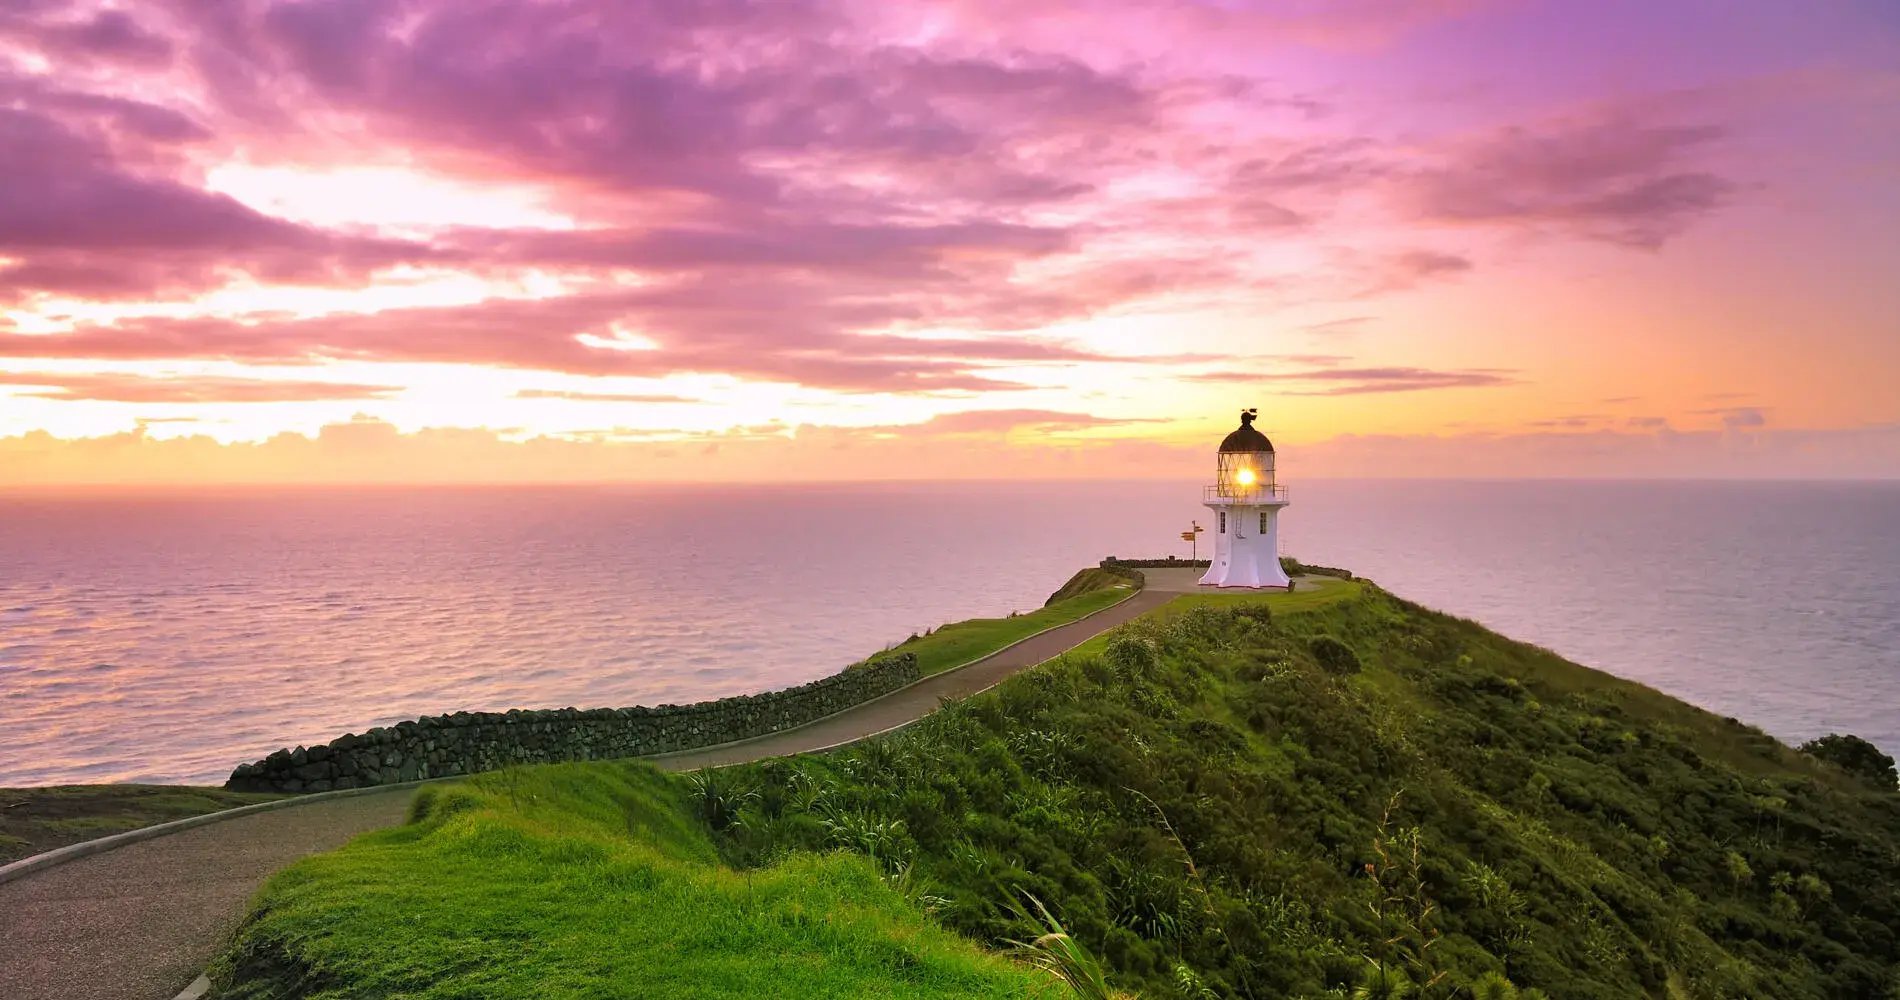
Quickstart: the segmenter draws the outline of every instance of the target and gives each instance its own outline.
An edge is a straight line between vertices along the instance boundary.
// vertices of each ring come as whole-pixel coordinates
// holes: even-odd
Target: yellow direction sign
[[[1196,541],[1196,533],[1192,531],[1185,531],[1180,534],[1181,540]]]

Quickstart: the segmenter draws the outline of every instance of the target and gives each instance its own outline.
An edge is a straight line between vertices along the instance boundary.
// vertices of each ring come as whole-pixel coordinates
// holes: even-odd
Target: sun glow
[[[231,196],[254,208],[290,220],[318,226],[364,226],[383,231],[478,226],[511,229],[571,230],[578,228],[576,221],[545,206],[546,194],[536,185],[481,183],[398,166],[334,168],[272,167],[230,162],[211,169],[206,178],[207,189]]]

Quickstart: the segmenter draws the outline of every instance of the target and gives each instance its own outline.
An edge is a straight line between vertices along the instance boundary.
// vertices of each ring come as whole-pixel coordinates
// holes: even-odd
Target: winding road
[[[302,857],[336,848],[362,833],[403,822],[415,792],[414,785],[344,797],[318,797],[286,808],[245,814],[85,856],[0,883],[0,1000],[169,1000],[194,981],[235,930],[249,899],[269,876]],[[934,710],[942,700],[968,697],[1198,587],[1190,569],[1147,570],[1147,587],[1126,600],[1083,619],[1045,631],[981,659],[803,727],[751,740],[650,758],[656,765],[672,770],[689,770],[824,749],[902,726]]]

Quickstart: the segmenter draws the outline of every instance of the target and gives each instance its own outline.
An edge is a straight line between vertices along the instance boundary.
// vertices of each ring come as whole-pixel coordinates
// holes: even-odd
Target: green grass
[[[542,766],[490,774],[421,792],[411,825],[362,837],[342,850],[305,860],[273,878],[212,975],[219,998],[585,998],[861,997],[866,998],[1019,997],[1036,994],[1038,975],[937,927],[863,856],[801,853],[752,871],[737,871],[720,864],[708,831],[690,813],[684,781],[640,763]]]
[[[914,637],[893,647],[894,651],[916,653],[924,676],[966,664],[1038,632],[1075,621],[1120,602],[1131,595],[1133,587],[1126,579],[1116,577],[1114,583],[1057,601],[1033,612],[992,619],[972,619],[942,626],[925,635]]]
[[[1044,607],[1094,591],[1119,587],[1124,588],[1134,579],[1122,572],[1113,571],[1099,567],[1088,567],[1077,572],[1044,602]]]
[[[1417,985],[1415,1000],[1459,1000],[1502,978],[1567,999],[1889,996],[1900,986],[1900,796],[1871,788],[1744,725],[1396,598],[1365,582],[1343,580],[1285,594],[1191,594],[905,729],[831,752],[709,771],[699,787],[630,762],[514,769],[424,791],[414,823],[298,864],[271,881],[213,975],[223,997],[921,997],[1034,995],[1049,979],[994,952],[1061,928],[1114,987],[1148,997],[1332,998],[1368,988],[1375,959]]]
[[[272,794],[238,793],[212,787],[115,784],[0,789],[0,864],[86,840],[179,819],[280,797]]]
[[[1336,603],[1353,600],[1363,595],[1365,583],[1354,580],[1323,579],[1315,581],[1301,581],[1293,592],[1184,594],[1140,617],[1155,624],[1166,624],[1197,608],[1220,610],[1265,606],[1272,614],[1291,614],[1323,608]],[[1104,633],[1088,640],[1072,649],[1067,655],[1079,657],[1098,656],[1104,653],[1113,633]]]

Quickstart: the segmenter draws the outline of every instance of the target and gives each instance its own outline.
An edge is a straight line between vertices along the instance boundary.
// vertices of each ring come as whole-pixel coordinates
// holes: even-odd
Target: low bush
[[[1362,669],[1359,658],[1352,648],[1345,643],[1329,635],[1318,635],[1309,640],[1309,648],[1316,662],[1331,674],[1342,675],[1357,673]]]
[[[1900,776],[1896,772],[1895,759],[1865,740],[1853,735],[1830,734],[1804,743],[1798,748],[1802,752],[1827,762],[1879,789],[1890,791],[1900,790]]]

